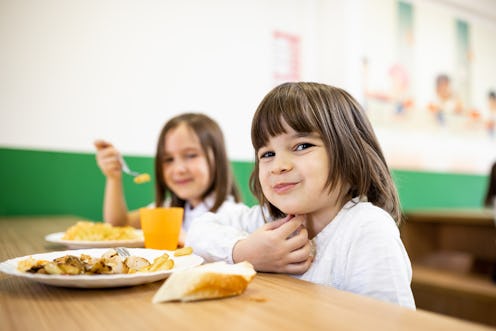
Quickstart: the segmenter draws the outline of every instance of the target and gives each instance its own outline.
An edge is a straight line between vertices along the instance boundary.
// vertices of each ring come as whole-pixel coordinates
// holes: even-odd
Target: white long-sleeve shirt
[[[410,261],[400,237],[398,228],[390,215],[380,208],[366,202],[349,201],[325,228],[312,239],[316,248],[316,254],[311,266],[304,274],[295,276],[304,280],[367,296],[411,308],[416,308],[410,285],[412,273]],[[221,260],[232,263],[232,250],[236,242],[245,238],[264,223],[261,207],[257,206],[249,208],[240,204],[226,212],[219,214],[206,213],[198,218],[190,229],[186,242],[186,246],[192,246],[195,252],[209,261]]]

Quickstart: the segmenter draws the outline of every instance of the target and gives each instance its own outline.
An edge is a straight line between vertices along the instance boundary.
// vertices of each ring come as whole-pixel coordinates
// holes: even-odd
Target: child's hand
[[[120,159],[120,154],[114,146],[108,142],[102,140],[98,140],[93,143],[97,151],[96,156],[97,164],[103,173],[107,178],[116,179],[120,179],[122,175]]]
[[[233,249],[233,262],[240,262],[245,260],[251,263],[257,271],[278,272],[297,274],[302,274],[309,268],[312,260],[312,250],[307,231],[303,226],[304,216],[289,217],[272,222],[266,224],[260,228],[245,239],[237,242]]]
[[[182,228],[180,234],[177,247],[180,248],[184,247],[185,239],[186,239],[186,235],[187,233]]]

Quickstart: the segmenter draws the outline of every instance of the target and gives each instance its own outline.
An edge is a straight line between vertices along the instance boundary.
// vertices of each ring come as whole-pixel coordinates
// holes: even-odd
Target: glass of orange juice
[[[183,217],[184,209],[179,207],[159,207],[155,208],[140,208],[140,221],[144,236],[145,248],[168,250],[175,250],[177,247],[179,239]]]

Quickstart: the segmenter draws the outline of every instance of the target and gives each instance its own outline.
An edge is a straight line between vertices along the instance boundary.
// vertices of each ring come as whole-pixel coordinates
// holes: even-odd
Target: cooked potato
[[[60,269],[56,262],[48,262],[43,268],[43,269],[47,274],[51,274],[60,275],[64,273],[63,270]]]
[[[169,258],[168,254],[164,253],[164,254],[154,259],[153,263],[152,264],[141,269],[138,270],[141,272],[151,272],[163,270],[169,270],[173,268],[174,266],[174,260],[170,259]]]
[[[17,269],[22,272],[25,272],[36,273],[43,269],[44,267],[48,262],[49,261],[43,260],[37,260],[31,257],[27,258],[29,259],[19,261],[18,264]]]
[[[103,258],[104,262],[110,269],[110,273],[117,274],[121,274],[128,273],[129,268],[128,267],[124,262],[122,258],[118,255],[112,257],[107,259]]]
[[[134,256],[130,256],[126,258],[125,263],[126,264],[128,268],[130,273],[133,273],[137,271],[150,265],[150,263],[147,259],[140,257]]]
[[[62,272],[62,274],[74,275],[81,274],[85,271],[84,265],[82,261],[77,257],[72,255],[68,255],[58,258],[53,261]]]
[[[176,257],[180,256],[184,256],[189,255],[193,253],[193,251],[192,247],[185,247],[175,250],[174,255]]]
[[[57,258],[52,261],[41,260],[37,260],[31,257],[18,262],[17,269],[22,272],[62,275],[102,274],[129,274],[139,272],[154,272],[164,270],[169,270],[174,268],[174,260],[169,258],[168,254],[164,254],[154,259],[152,264],[145,258],[137,256],[130,256],[124,259],[113,249],[109,249],[99,258],[93,257],[86,254],[82,254],[78,257],[71,255],[67,255]]]

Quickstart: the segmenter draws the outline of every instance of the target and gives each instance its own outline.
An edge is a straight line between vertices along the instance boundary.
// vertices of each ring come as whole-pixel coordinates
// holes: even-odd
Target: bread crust
[[[223,262],[216,262],[174,273],[167,279],[155,295],[152,301],[156,303],[168,301],[192,301],[228,297],[242,294],[245,290],[256,274],[252,265],[246,262],[230,265]]]

